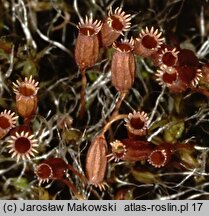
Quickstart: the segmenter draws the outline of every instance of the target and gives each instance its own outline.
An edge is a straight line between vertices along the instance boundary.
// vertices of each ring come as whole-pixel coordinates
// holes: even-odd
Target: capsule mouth
[[[5,129],[9,128],[11,125],[9,121],[9,119],[4,116],[0,116],[0,128]]]
[[[110,8],[110,11],[108,13],[109,18],[108,16],[107,22],[112,29],[116,31],[121,33],[123,31],[128,31],[131,25],[130,20],[131,20],[131,16],[130,14],[126,14],[123,10],[122,12],[122,8],[118,7],[117,7],[113,13],[112,8]]]
[[[17,152],[21,154],[23,154],[29,151],[31,147],[31,143],[29,139],[25,137],[21,137],[17,138],[14,144],[14,146]]]
[[[117,16],[112,16],[110,17],[111,21],[111,26],[114,30],[118,31],[122,31],[124,27],[123,22],[121,22],[121,18]]]
[[[19,93],[24,96],[27,97],[28,97],[32,96],[36,94],[36,88],[34,86],[27,84],[23,84],[23,85],[19,87]]]
[[[128,44],[126,44],[120,43],[122,44],[118,44],[117,47],[121,52],[129,52],[133,50],[132,46]]]
[[[131,117],[130,123],[131,127],[133,127],[135,129],[142,129],[144,127],[145,123],[140,117],[133,117],[132,119]]]
[[[140,136],[143,136],[147,134],[148,124],[148,115],[144,111],[140,112],[138,112],[134,111],[133,113],[129,113],[128,117],[129,118],[125,119],[126,123],[125,125],[128,131],[132,134]]]
[[[114,142],[110,145],[112,145],[112,151],[116,158],[120,158],[119,159],[124,157],[125,153],[126,153],[126,149],[124,144],[122,143],[123,142],[117,141],[115,142]]]
[[[106,156],[109,158],[108,161],[115,160],[113,161],[117,162],[125,157],[127,151],[126,147],[121,141],[117,140],[114,140],[116,141],[110,143],[110,144],[112,147],[112,153]]]
[[[53,176],[53,172],[51,166],[49,166],[49,165],[45,163],[42,163],[36,167],[35,173],[40,181],[47,181]]]
[[[119,42],[114,42],[113,44],[113,48],[114,48],[120,52],[128,53],[133,51],[134,47],[134,41],[132,37],[129,41],[129,39],[123,39]]]
[[[163,55],[162,60],[163,64],[164,64],[168,66],[172,66],[176,63],[177,59],[173,54],[172,52],[167,52]]]
[[[16,132],[15,136],[11,136],[9,142],[8,148],[10,148],[9,153],[13,153],[12,154],[11,158],[16,157],[18,162],[20,158],[24,160],[27,158],[29,160],[31,159],[31,155],[33,157],[35,157],[34,153],[38,153],[38,151],[36,149],[37,145],[38,147],[37,141],[38,140],[34,138],[34,135],[29,135],[29,132],[26,132],[26,134],[23,130],[21,133]]]
[[[155,31],[154,27],[151,27],[150,31],[147,26],[145,29],[142,29],[140,35],[139,33],[139,38],[135,39],[140,41],[143,47],[149,50],[157,50],[163,42],[164,40],[165,39],[161,37],[162,33],[163,32],[160,32],[157,28]]]
[[[142,44],[145,48],[149,49],[153,49],[157,48],[158,43],[155,38],[155,37],[149,35],[145,35],[142,39]]]
[[[163,82],[169,84],[171,84],[177,80],[177,74],[175,73],[170,74],[165,72],[162,77]]]
[[[167,156],[166,151],[164,150],[156,150],[152,152],[149,157],[148,162],[152,165],[157,168],[161,168],[161,167],[165,166],[165,163],[166,165],[168,159]]]
[[[4,110],[4,111],[0,113],[0,128],[4,130],[9,130],[15,126],[16,125],[16,121],[18,117],[14,115],[16,114],[13,112],[10,111],[12,110]]]
[[[95,34],[96,34],[96,32],[93,28],[89,27],[82,27],[84,28],[80,28],[80,33],[82,33],[82,34],[87,36],[91,36]]]
[[[98,34],[101,29],[102,26],[101,21],[95,20],[94,22],[92,17],[87,17],[87,15],[84,21],[83,19],[79,22],[78,26],[79,32],[84,35],[89,36],[95,35]]]
[[[13,90],[14,88],[14,93],[17,95],[19,95],[27,97],[35,96],[37,93],[39,88],[38,85],[40,83],[36,82],[33,78],[32,80],[32,76],[31,75],[28,79],[26,76],[25,80],[21,82],[17,80],[16,82],[18,83],[13,83],[14,87]]]

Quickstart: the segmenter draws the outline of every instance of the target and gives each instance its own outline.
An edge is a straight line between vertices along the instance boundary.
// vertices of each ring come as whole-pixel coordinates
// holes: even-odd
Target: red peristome
[[[7,135],[10,130],[11,132],[11,129],[15,127],[17,118],[19,117],[15,116],[15,113],[10,110],[5,110],[0,113],[0,139]]]
[[[128,131],[128,134],[129,138],[135,138],[147,135],[148,129],[148,118],[149,120],[147,113],[146,113],[143,111],[134,111],[133,113],[129,113],[128,117],[129,118],[125,119],[126,123],[125,125]]]
[[[121,21],[119,17],[115,16],[111,16],[110,19],[112,20],[111,24],[112,23],[111,25],[114,30],[118,31],[118,32],[123,30],[124,26],[124,25]]]
[[[176,81],[177,77],[177,73],[173,73],[169,74],[170,73],[165,73],[162,75],[162,79],[164,83],[171,84],[175,81]]]
[[[9,128],[11,125],[9,121],[9,119],[4,116],[0,116],[0,128],[5,129]]]
[[[178,49],[168,45],[164,44],[162,44],[160,48],[155,52],[151,55],[151,59],[155,67],[161,67],[163,65],[170,67],[175,66],[178,61],[178,53],[179,53]]]
[[[14,145],[15,148],[18,153],[23,154],[27,153],[30,149],[31,147],[31,143],[29,139],[25,137],[18,137],[15,142]]]
[[[195,87],[198,83],[201,76],[202,78],[202,71],[199,69],[195,67],[185,66],[181,66],[183,67],[176,67],[177,71],[178,71],[179,79],[185,83],[185,84],[189,86],[193,86]]]
[[[126,153],[126,147],[121,141],[117,140],[114,140],[116,141],[110,143],[110,144],[112,148],[111,153],[108,155],[106,156],[109,158],[108,161],[114,160],[115,162],[119,162],[118,161],[123,159]]]
[[[163,54],[162,59],[162,63],[166,65],[167,66],[171,66],[175,65],[175,64],[177,60],[177,59],[173,54],[171,51],[167,51],[167,52]]]
[[[163,167],[170,161],[171,157],[171,152],[170,145],[167,146],[164,144],[157,146],[151,153],[148,158],[148,162],[153,166],[157,168],[159,168]]]
[[[35,172],[40,181],[46,181],[52,178],[53,174],[52,168],[47,164],[43,162],[37,166]]]
[[[149,35],[145,35],[142,39],[141,42],[144,47],[148,49],[155,49],[157,47],[158,43],[154,37]]]

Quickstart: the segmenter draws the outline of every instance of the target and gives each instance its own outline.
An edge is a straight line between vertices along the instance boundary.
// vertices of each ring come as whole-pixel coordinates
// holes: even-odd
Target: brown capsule
[[[99,54],[99,45],[98,34],[101,28],[101,21],[95,20],[94,23],[92,17],[88,18],[87,16],[84,22],[83,20],[78,24],[79,32],[76,42],[75,49],[75,58],[76,62],[80,69],[80,70],[84,70],[88,68],[93,66],[96,62],[98,58]]]
[[[67,170],[68,166],[62,158],[50,158],[46,160],[45,160],[37,166],[36,165],[35,172],[40,184],[41,183],[47,182],[51,179],[62,179],[65,174],[66,170]]]
[[[114,42],[113,47],[117,50],[113,53],[111,66],[111,76],[112,84],[120,93],[124,93],[128,92],[130,88],[131,88],[135,78],[135,72],[136,68],[134,55],[133,52],[133,43],[134,43],[133,39],[127,40],[121,40],[121,42],[115,43]]]
[[[150,31],[147,26],[144,31],[144,29],[142,29],[140,34],[138,35],[140,36],[135,39],[134,49],[135,53],[143,57],[148,57],[150,56],[158,50],[162,44],[164,40],[164,38],[161,38],[162,32],[158,32],[160,31],[157,29],[155,31],[154,27],[151,27]]]
[[[195,53],[191,50],[187,49],[180,49],[178,55],[178,66],[184,66],[195,67],[199,67],[199,60]]]
[[[36,82],[30,75],[30,78],[27,78],[27,76],[23,82],[21,82],[17,80],[17,84],[15,83],[13,83],[14,87],[14,92],[16,95],[16,108],[19,115],[25,118],[28,118],[32,116],[35,112],[37,108],[37,93],[39,88],[38,87],[38,82]]]
[[[200,69],[196,67],[184,66],[179,66],[181,67],[176,67],[177,72],[178,70],[179,79],[183,82],[189,87],[196,87],[198,84],[201,77],[202,77],[202,73],[201,69]]]
[[[129,113],[128,118],[125,119],[126,124],[125,125],[128,131],[129,138],[135,138],[147,135],[148,129],[148,121],[149,119],[147,113],[143,112],[145,111],[140,112],[138,111],[139,112],[134,111],[133,113]]]
[[[92,141],[87,153],[86,164],[86,172],[87,178],[90,184],[94,185],[95,187],[99,187],[100,189],[104,189],[104,180],[107,164],[107,144],[104,136],[102,135],[97,135]]]
[[[101,31],[101,35],[102,45],[106,47],[107,47],[113,44],[114,41],[121,35],[123,31],[128,31],[130,27],[131,23],[130,24],[131,16],[130,14],[125,14],[125,12],[121,10],[123,9],[119,7],[117,7],[113,13],[112,9],[111,7],[108,13],[108,16],[104,22]]]
[[[177,66],[173,67],[167,67],[166,65],[162,65],[160,69],[158,70],[157,71],[156,76],[156,80],[160,85],[168,87],[170,92],[175,93],[179,93],[183,92],[188,89],[188,83],[184,82],[181,78],[180,80],[179,72],[177,71],[179,71]],[[194,84],[198,82],[199,78],[196,79],[191,82],[194,83]],[[188,78],[190,77],[189,75]]]
[[[164,65],[168,67],[171,67],[176,65],[178,61],[178,56],[179,50],[178,52],[177,48],[174,48],[168,45],[162,44],[160,48],[154,53],[150,56],[154,66],[158,67],[162,67],[160,66]]]
[[[148,157],[153,150],[153,144],[152,146],[149,142],[136,140],[129,139],[125,139],[120,141],[119,140],[115,140],[115,141],[110,143],[110,144],[112,147],[112,152],[107,156],[109,159],[109,161],[113,160],[116,162],[120,161],[118,160],[133,161],[139,161],[148,159]]]
[[[173,67],[167,67],[166,65],[162,65],[160,68],[160,69],[157,70],[156,75],[156,80],[160,85],[170,87],[170,86],[175,84],[176,81],[177,83],[178,78],[178,74],[177,70]]]
[[[124,155],[124,160],[133,161],[139,161],[146,160],[150,154],[153,150],[153,145],[151,143],[144,141],[128,139],[124,139],[123,141],[122,139],[122,143],[126,146],[127,150],[125,157]]]
[[[51,179],[62,179],[68,167],[68,166],[65,161],[61,158],[50,158],[46,160],[45,160],[37,166],[36,165],[35,172],[40,184],[41,183],[47,182]]]

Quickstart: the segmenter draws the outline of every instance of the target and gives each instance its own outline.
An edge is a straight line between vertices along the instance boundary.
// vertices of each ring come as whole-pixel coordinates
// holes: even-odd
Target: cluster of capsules
[[[156,145],[151,142],[147,141],[149,119],[148,114],[143,111],[139,112],[134,111],[133,113],[129,113],[127,118],[125,118],[125,126],[127,130],[128,134],[128,138],[121,140],[116,140],[110,143],[111,149],[111,153],[107,156],[111,162],[113,159],[116,163],[121,160],[126,161],[147,161],[148,163],[156,168],[161,168],[167,165],[171,159],[173,154],[181,149],[192,149],[194,145],[190,144],[178,144],[173,143],[171,144],[166,142]]]
[[[208,73],[209,69],[208,64],[201,65],[198,58],[192,50],[179,48],[181,46],[175,47],[165,43],[165,38],[162,36],[163,32],[158,28],[150,27],[146,27],[142,29],[136,38],[131,37],[130,39],[125,38],[120,40],[116,40],[125,32],[130,30],[132,16],[126,13],[119,7],[113,11],[111,7],[106,18],[102,21],[95,20],[94,22],[92,17],[87,17],[78,24],[79,33],[76,41],[75,50],[75,59],[78,66],[81,71],[85,70],[95,65],[99,58],[100,49],[113,47],[114,49],[111,60],[111,77],[112,85],[120,92],[127,92],[132,86],[135,78],[136,68],[136,61],[135,56],[139,56],[143,58],[149,58],[152,62],[154,67],[156,67],[155,79],[159,84],[168,88],[170,92],[176,93],[180,93],[193,88],[197,87],[201,77],[207,81],[209,76]]]
[[[180,93],[189,89],[196,88],[201,78],[209,81],[209,64],[201,66],[197,57],[193,51],[170,46],[165,43],[165,39],[162,35],[162,31],[153,27],[146,27],[140,31],[138,37],[128,39],[116,40],[125,32],[129,30],[131,26],[131,15],[125,13],[120,7],[114,10],[110,9],[107,15],[103,21],[93,20],[93,17],[87,17],[78,24],[79,31],[75,47],[75,60],[80,70],[83,71],[95,65],[99,58],[101,48],[106,48],[113,47],[114,49],[111,60],[111,82],[118,92],[123,93],[127,93],[134,83],[136,71],[136,55],[146,58],[150,58],[153,64],[157,68],[155,74],[156,80],[159,84],[167,87],[171,92]],[[86,156],[86,174],[88,183],[89,183],[103,190],[105,174],[108,162],[113,161],[117,162],[121,160],[128,161],[138,161],[145,160],[151,165],[157,168],[164,167],[170,160],[173,154],[180,148],[193,147],[189,145],[171,145],[168,143],[163,143],[157,146],[147,141],[146,136],[148,132],[148,115],[144,112],[135,111],[129,114],[125,121],[125,125],[128,132],[128,139],[116,140],[110,143],[111,149],[108,154],[108,146],[104,134],[102,134],[93,139]],[[37,101],[38,83],[31,77],[19,82],[13,83],[16,97],[16,108],[17,112],[23,119],[23,124],[17,126],[17,118],[16,114],[10,110],[5,110],[0,113],[0,139],[9,134],[8,144],[9,153],[19,161],[19,159],[30,159],[37,152],[38,142],[30,128],[30,121],[37,108]],[[61,158],[51,158],[43,161],[36,167],[35,172],[40,183],[47,182],[52,179],[62,179],[67,170],[71,170],[81,178],[85,180],[85,177],[77,172]],[[75,191],[74,187],[71,184],[71,189]]]
[[[157,145],[147,140],[149,120],[148,114],[143,111],[134,111],[133,113],[129,113],[125,119],[124,119],[127,132],[127,138],[121,140],[117,139],[109,143],[109,146],[104,134],[104,133],[97,135],[92,141],[90,146],[88,150],[86,162],[86,173],[89,183],[103,190],[107,184],[104,180],[107,169],[109,163],[113,161],[117,163],[121,161],[128,162],[134,162],[141,161],[146,162],[153,167],[158,169],[167,166],[172,160],[173,156],[182,150],[193,150],[195,146],[191,143],[172,143],[164,142]]]
[[[37,109],[38,97],[37,93],[38,93],[39,88],[38,85],[40,84],[31,77],[27,77],[22,81],[17,80],[17,81],[13,83],[13,91],[15,95],[15,106],[17,114],[10,110],[5,110],[0,113],[0,139],[7,143],[6,147],[8,153],[11,154],[11,158],[15,158],[17,162],[25,161],[23,162],[29,161],[37,155],[39,147],[38,138],[33,132],[31,126],[31,122]],[[83,182],[87,182],[86,181],[85,177],[76,170],[70,165],[65,162],[62,158],[53,157],[44,160],[40,163],[34,167],[34,172],[37,177],[39,184],[47,182],[50,180],[60,180],[69,187],[69,188],[74,194],[78,199],[82,199],[73,185],[69,180],[65,179],[66,173],[67,170],[71,170],[74,174],[81,178]],[[19,122],[18,118],[22,118]]]
[[[119,7],[114,10],[110,9],[103,21],[94,20],[87,17],[78,24],[79,31],[75,47],[75,60],[80,70],[83,71],[95,65],[99,58],[100,49],[114,48],[111,59],[111,83],[119,93],[127,93],[134,83],[136,71],[136,55],[145,58],[149,58],[156,69],[154,76],[159,85],[167,87],[171,93],[181,93],[187,90],[196,88],[201,78],[209,79],[209,70],[207,64],[201,66],[197,57],[194,52],[188,49],[181,49],[180,46],[176,47],[166,44],[165,39],[161,30],[153,27],[146,27],[140,31],[139,35],[135,38],[131,37],[130,39],[125,38],[120,40],[117,39],[125,32],[130,30],[132,16],[126,13]],[[88,180],[91,184],[102,189],[105,187],[104,180],[108,162],[113,161],[117,162],[121,160],[126,161],[146,161],[156,168],[160,168],[166,166],[171,159],[173,154],[181,148],[193,148],[193,145],[189,145],[162,143],[157,146],[146,140],[148,129],[149,119],[147,114],[143,111],[135,111],[127,116],[125,125],[128,132],[128,139],[116,140],[110,143],[112,152],[108,153],[108,146],[104,134],[100,134],[93,139],[90,146],[87,154],[86,167],[86,172]]]
[[[30,123],[31,119],[35,112],[37,108],[37,100],[38,102],[37,93],[39,88],[37,83],[32,77],[26,78],[22,81],[17,81],[12,85],[14,86],[13,90],[15,94],[15,100],[16,110],[18,115],[14,112],[10,110],[5,110],[0,113],[0,138],[2,139],[8,135],[9,135],[7,142],[8,143],[7,147],[12,158],[16,158],[17,162],[21,159],[25,160],[35,156],[35,153],[37,153],[38,142],[30,127]],[[23,117],[23,124],[18,124],[18,117]]]

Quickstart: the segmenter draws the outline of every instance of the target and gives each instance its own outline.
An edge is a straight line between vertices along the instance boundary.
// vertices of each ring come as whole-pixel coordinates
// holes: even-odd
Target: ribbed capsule
[[[98,58],[99,54],[99,45],[98,34],[101,28],[101,22],[97,20],[93,22],[93,21],[92,17],[88,18],[87,16],[85,20],[86,21],[81,21],[78,26],[79,32],[76,42],[75,49],[75,58],[76,62],[80,69],[80,70],[84,70],[88,68],[93,66],[96,62]]]
[[[100,188],[100,190],[104,189],[104,180],[107,164],[107,156],[106,158],[107,152],[107,144],[104,136],[102,135],[97,135],[92,141],[87,153],[86,164],[86,173],[89,184],[91,184],[95,186]]]
[[[35,112],[37,108],[37,103],[38,99],[37,98],[38,86],[38,82],[36,82],[31,75],[28,79],[27,76],[23,82],[21,82],[17,80],[17,83],[13,83],[14,87],[14,92],[16,95],[16,108],[19,115],[25,118],[31,117]]]
[[[113,13],[112,8],[109,9],[108,15],[103,24],[101,31],[101,35],[102,45],[106,47],[107,47],[113,44],[114,41],[121,35],[123,31],[128,31],[131,25],[130,20],[131,20],[131,16],[130,14],[126,14],[123,10],[122,12],[122,8],[118,7],[117,7]]]
[[[115,43],[114,42],[113,46],[115,50],[112,57],[111,70],[111,78],[112,84],[120,93],[124,93],[129,91],[130,87],[131,88],[135,78],[135,72],[136,68],[134,55],[133,52],[133,43],[134,43],[133,39],[127,40],[121,40],[121,42]]]

